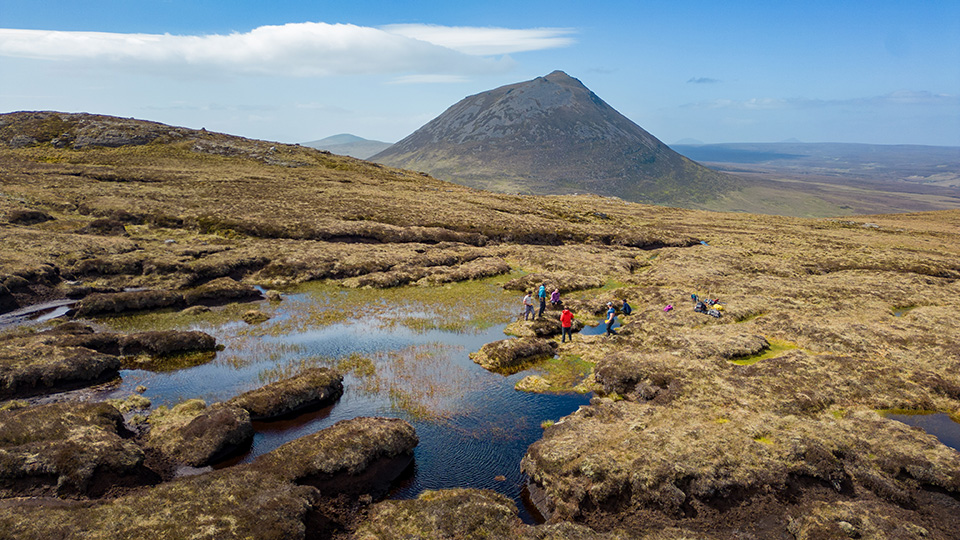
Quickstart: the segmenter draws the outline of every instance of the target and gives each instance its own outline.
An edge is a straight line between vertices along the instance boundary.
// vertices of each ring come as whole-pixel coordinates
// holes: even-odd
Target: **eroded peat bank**
[[[357,538],[522,538],[675,539],[954,538],[960,527],[960,454],[932,435],[884,416],[888,410],[960,413],[960,213],[951,211],[836,219],[805,219],[663,208],[592,196],[535,197],[486,193],[420,175],[302,148],[106,117],[27,112],[0,125],[2,243],[0,309],[6,313],[45,301],[76,300],[67,318],[4,331],[0,343],[3,390],[0,432],[7,459],[0,475],[0,537],[134,538],[149,535],[188,539],[202,529],[214,537]],[[574,331],[573,340],[561,343],[555,309],[536,322],[519,322],[520,298],[540,285],[558,289],[579,324],[594,325],[625,298],[633,307],[610,337]],[[58,390],[117,378],[120,401],[39,403]],[[545,524],[524,524],[513,491],[523,479]],[[692,296],[718,301],[717,317],[695,311]],[[213,471],[205,469],[239,448],[240,457]],[[401,498],[382,500],[395,476]],[[491,440],[504,454],[477,451]],[[594,397],[563,392],[574,385]],[[68,447],[76,459],[56,459]]]

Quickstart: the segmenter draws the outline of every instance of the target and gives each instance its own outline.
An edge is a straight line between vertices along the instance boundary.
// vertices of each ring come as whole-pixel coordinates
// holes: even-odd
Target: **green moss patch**
[[[731,359],[730,362],[737,365],[745,366],[752,365],[760,361],[777,357],[783,354],[787,351],[798,348],[797,344],[782,340],[768,339],[770,346],[760,353],[742,357]]]
[[[553,393],[579,391],[587,391],[582,384],[592,372],[594,365],[593,363],[583,359],[581,355],[562,354],[558,356],[548,358],[535,364],[532,370],[536,373],[517,383],[516,388],[518,390],[539,393]]]

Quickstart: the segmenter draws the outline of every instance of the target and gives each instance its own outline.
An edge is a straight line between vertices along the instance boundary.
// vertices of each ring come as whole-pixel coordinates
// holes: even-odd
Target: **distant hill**
[[[388,165],[428,172],[438,178],[493,191],[539,194],[592,193],[642,202],[688,206],[736,188],[742,183],[738,178],[710,170],[682,156],[615,110],[577,80],[559,70],[546,76],[480,93],[463,99],[409,136],[369,159]]]
[[[326,150],[339,155],[345,155],[362,159],[366,159],[382,151],[391,146],[391,143],[374,140],[369,140],[350,134],[338,134],[318,140],[309,142],[301,143],[304,146],[310,147],[322,150]]]

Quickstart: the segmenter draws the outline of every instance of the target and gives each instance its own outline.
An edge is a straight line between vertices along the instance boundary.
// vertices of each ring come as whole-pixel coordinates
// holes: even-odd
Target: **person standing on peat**
[[[544,283],[541,283],[537,293],[539,301],[539,310],[537,318],[542,318],[543,312],[545,311],[546,303],[546,294],[547,296],[545,285]]]
[[[571,311],[565,307],[560,316],[562,335],[562,343],[566,342],[568,336],[572,343],[572,322],[574,317]]]
[[[524,296],[523,301],[523,310],[524,308],[523,317],[524,320],[533,319],[533,307],[534,307],[532,295],[534,293],[529,293]]]
[[[607,302],[608,311],[607,312],[607,319],[605,320],[606,326],[606,336],[612,336],[617,335],[613,328],[616,321],[616,308],[614,307],[612,302]]]

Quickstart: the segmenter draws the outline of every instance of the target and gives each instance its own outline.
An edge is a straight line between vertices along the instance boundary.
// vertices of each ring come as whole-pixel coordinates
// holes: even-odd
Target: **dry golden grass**
[[[511,268],[564,283],[606,284],[603,288],[560,292],[580,320],[604,313],[606,301],[628,297],[635,310],[614,339],[580,336],[559,350],[596,365],[596,383],[618,401],[590,407],[550,428],[524,465],[546,493],[556,518],[584,520],[607,531],[629,522],[645,534],[688,523],[698,535],[731,538],[733,533],[710,507],[718,494],[735,493],[745,519],[796,514],[797,508],[837,502],[889,514],[945,538],[957,531],[956,520],[939,523],[906,508],[904,499],[940,517],[948,506],[929,494],[937,490],[959,497],[957,457],[930,438],[875,415],[872,410],[895,408],[960,413],[960,211],[831,219],[812,219],[716,213],[639,205],[595,196],[534,197],[485,193],[416,174],[296,147],[230,139],[208,133],[195,140],[109,149],[59,150],[48,146],[0,150],[0,214],[26,209],[46,211],[56,219],[32,225],[0,226],[0,283],[21,275],[32,289],[9,289],[19,300],[64,294],[60,278],[81,279],[86,285],[182,288],[229,276],[273,287],[327,278],[362,287],[481,276]],[[765,525],[775,532],[815,538],[826,512],[818,510],[807,521],[778,518]],[[127,236],[97,236],[77,232],[96,218],[124,221]],[[726,303],[720,320],[692,311],[692,292]],[[730,361],[764,353],[765,344],[787,342],[797,347],[744,367]],[[312,320],[307,315],[289,324],[322,325],[337,319]],[[790,495],[777,505],[765,497],[773,492]],[[880,518],[862,530],[887,530]],[[820,463],[814,446],[834,456]],[[689,520],[689,508],[699,508],[701,518]]]

